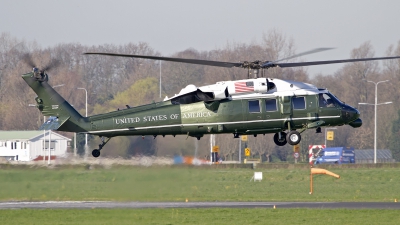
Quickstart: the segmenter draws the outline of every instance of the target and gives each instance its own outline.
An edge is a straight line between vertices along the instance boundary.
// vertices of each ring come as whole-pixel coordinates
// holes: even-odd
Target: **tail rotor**
[[[53,59],[46,65],[41,68],[35,63],[31,54],[30,53],[26,53],[22,58],[22,61],[31,68],[32,68],[33,73],[35,78],[40,81],[44,81],[48,79],[47,72],[54,68],[58,67],[58,66],[60,63],[60,61],[55,59]]]

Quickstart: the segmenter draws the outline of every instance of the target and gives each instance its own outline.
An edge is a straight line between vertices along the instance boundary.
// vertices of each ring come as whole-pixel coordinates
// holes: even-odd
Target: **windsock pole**
[[[310,175],[310,190],[309,194],[312,194],[313,192],[313,176],[311,172]]]
[[[312,168],[311,166],[310,181],[310,193],[308,194],[312,194],[313,192],[313,174],[324,174],[332,176],[336,178],[340,178],[340,175],[334,173],[324,169],[316,168]]]

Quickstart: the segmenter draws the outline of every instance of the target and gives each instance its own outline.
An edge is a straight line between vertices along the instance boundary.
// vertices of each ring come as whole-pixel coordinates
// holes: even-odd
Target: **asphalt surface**
[[[211,208],[215,207],[222,208],[275,208],[301,208],[328,209],[340,208],[355,209],[400,209],[400,202],[323,202],[120,202],[98,201],[48,201],[44,202],[0,202],[0,209],[17,209],[24,208],[47,209],[67,209],[71,208],[78,209],[107,208],[187,208]]]

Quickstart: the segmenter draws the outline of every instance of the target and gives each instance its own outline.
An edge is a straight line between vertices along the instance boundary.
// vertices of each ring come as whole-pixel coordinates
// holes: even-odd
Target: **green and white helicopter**
[[[49,78],[45,68],[41,70],[29,63],[34,69],[30,72],[21,76],[37,95],[36,100],[37,107],[44,116],[51,116],[50,120],[42,125],[40,129],[82,133],[100,136],[102,141],[98,148],[91,151],[94,157],[100,157],[100,151],[112,137],[133,135],[140,136],[151,135],[155,137],[159,135],[186,135],[199,139],[206,134],[213,134],[232,133],[234,138],[244,135],[253,135],[275,133],[273,140],[277,145],[282,146],[286,144],[295,145],[301,141],[301,133],[308,129],[315,129],[319,133],[324,126],[340,126],[346,124],[356,128],[362,125],[359,111],[355,108],[344,103],[326,89],[320,89],[311,84],[296,81],[259,77],[260,70],[276,67],[293,67],[378,60],[396,59],[400,56],[388,57],[305,62],[283,63],[281,61],[321,51],[328,50],[328,48],[319,48],[276,61],[228,62],[153,56],[118,54],[112,53],[84,53],[88,55],[92,54],[119,57],[141,58],[230,68],[238,67],[253,71],[255,78],[230,81],[222,81],[212,85],[197,87],[193,85],[189,85],[172,97],[166,97],[163,101],[106,113],[84,117],[75,109],[47,83]]]

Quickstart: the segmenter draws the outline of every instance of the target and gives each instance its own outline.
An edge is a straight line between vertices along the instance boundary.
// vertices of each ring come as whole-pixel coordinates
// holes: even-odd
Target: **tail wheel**
[[[274,137],[274,141],[276,145],[281,146],[287,145],[286,144],[287,142],[286,137],[286,133],[282,132],[280,132],[280,136],[281,136],[279,139],[279,133],[275,133]]]
[[[96,158],[100,156],[100,150],[96,149],[95,148],[92,152],[92,156]]]
[[[286,137],[287,142],[291,145],[295,145],[299,144],[301,140],[301,136],[300,133],[295,130],[293,130],[289,132]]]

